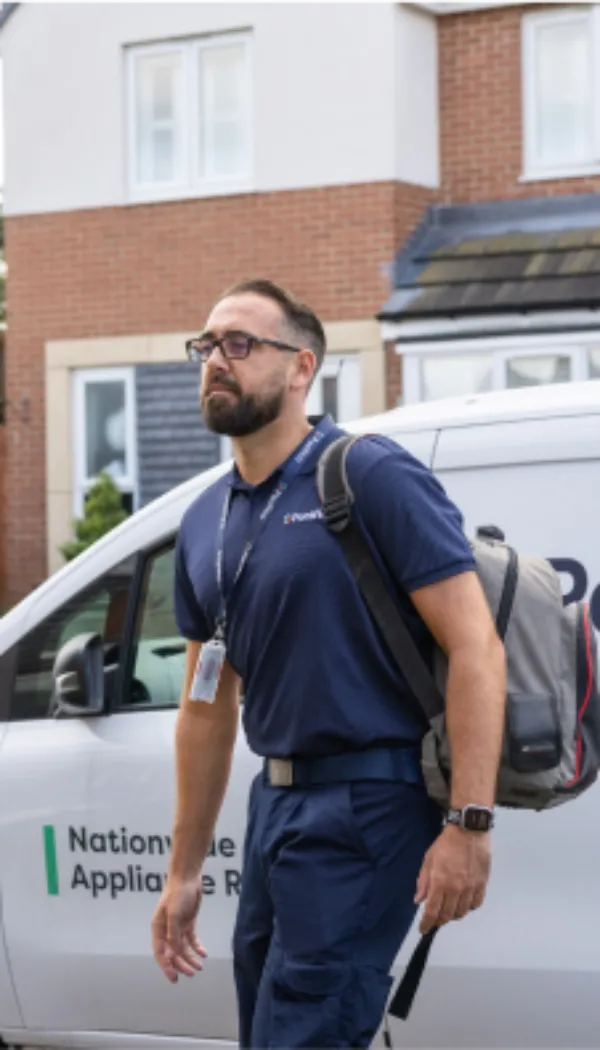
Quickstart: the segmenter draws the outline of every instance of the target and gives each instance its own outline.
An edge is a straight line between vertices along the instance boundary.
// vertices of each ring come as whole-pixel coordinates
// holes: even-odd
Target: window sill
[[[254,181],[249,178],[243,178],[224,182],[199,184],[194,186],[179,186],[136,188],[131,187],[126,203],[131,205],[177,201],[249,194],[255,191]]]
[[[600,163],[594,163],[596,164],[584,165],[574,168],[567,168],[545,169],[538,171],[532,171],[524,173],[518,178],[518,183],[526,183],[548,181],[555,181],[571,179],[578,179],[596,176],[600,176]]]

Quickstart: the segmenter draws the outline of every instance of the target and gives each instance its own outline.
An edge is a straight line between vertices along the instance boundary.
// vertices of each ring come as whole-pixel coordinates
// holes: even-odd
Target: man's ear
[[[307,348],[299,351],[294,357],[295,373],[292,379],[292,389],[298,389],[302,387],[308,392],[312,384],[316,371],[316,356],[312,350]]]

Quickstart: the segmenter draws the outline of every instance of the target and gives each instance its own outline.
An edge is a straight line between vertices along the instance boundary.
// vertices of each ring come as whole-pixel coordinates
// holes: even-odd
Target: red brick
[[[523,148],[521,66],[521,22],[524,13],[531,9],[540,10],[540,4],[526,5],[446,16],[438,18],[441,150],[442,183],[440,198],[443,203],[458,203],[597,192],[600,188],[600,177],[519,182],[523,169]]]
[[[231,282],[246,276],[267,274],[310,302],[325,321],[374,317],[390,289],[383,270],[422,215],[433,194],[421,188],[390,182],[266,194],[11,217],[5,220],[8,285],[7,395],[13,406],[7,422],[5,555],[7,600],[12,601],[26,593],[46,577],[46,529],[44,435],[44,342],[54,340],[193,330],[200,327],[212,303]],[[29,399],[29,419],[23,417],[23,398]]]

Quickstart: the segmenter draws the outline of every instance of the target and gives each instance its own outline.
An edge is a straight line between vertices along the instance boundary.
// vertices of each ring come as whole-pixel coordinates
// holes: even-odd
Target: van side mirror
[[[56,655],[53,670],[54,693],[52,714],[56,717],[67,716],[88,717],[100,714],[104,711],[105,686],[103,641],[99,634],[88,633],[78,635],[64,644]]]

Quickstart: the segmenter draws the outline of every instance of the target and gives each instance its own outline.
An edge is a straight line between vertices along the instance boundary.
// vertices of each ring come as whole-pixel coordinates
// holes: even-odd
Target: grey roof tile
[[[483,205],[435,206],[429,209],[420,227],[398,253],[393,267],[394,289],[379,315],[380,319],[409,319],[521,310],[600,306],[600,195],[587,194],[567,197],[497,202]]]

